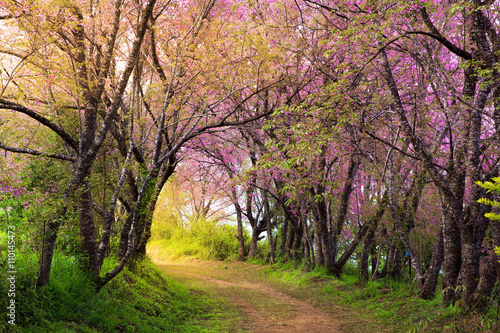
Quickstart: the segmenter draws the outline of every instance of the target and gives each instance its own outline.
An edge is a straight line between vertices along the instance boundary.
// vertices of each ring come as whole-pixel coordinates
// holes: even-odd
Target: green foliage
[[[0,224],[4,226],[13,226],[15,229],[15,234],[16,250],[40,252],[43,231],[47,228],[47,224],[55,219],[62,219],[57,241],[55,247],[67,253],[75,255],[80,253],[80,238],[76,211],[71,206],[64,217],[57,216],[57,209],[59,205],[63,204],[60,198],[54,194],[45,194],[31,190],[29,191],[24,187],[17,187],[4,185],[3,192],[0,189]]]
[[[476,184],[488,190],[488,192],[494,192],[500,194],[500,177],[492,177],[492,182],[488,181],[484,182],[477,181]],[[482,198],[477,201],[486,205],[490,205],[497,209],[500,208],[500,202],[499,202],[485,198]],[[485,214],[487,218],[493,221],[500,221],[500,215],[494,212],[490,212]],[[495,252],[500,256],[500,247],[496,247]]]
[[[30,159],[20,173],[20,180],[8,179],[0,183],[0,225],[14,226],[16,230],[16,249],[37,252],[41,249],[42,234],[48,223],[61,217],[56,215],[60,205],[67,204],[62,201],[60,192],[64,185],[67,166],[57,161],[37,157]],[[80,250],[80,240],[76,210],[72,207],[68,207],[66,214],[62,219],[57,241],[56,248],[71,254],[78,254]]]

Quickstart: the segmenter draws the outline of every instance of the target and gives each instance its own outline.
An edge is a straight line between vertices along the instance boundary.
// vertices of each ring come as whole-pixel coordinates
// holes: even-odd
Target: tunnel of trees
[[[444,305],[460,300],[471,306],[482,306],[491,295],[500,273],[495,247],[500,246],[500,224],[484,216],[499,206],[493,183],[478,185],[498,177],[500,154],[500,2],[495,0],[439,1],[374,1],[206,0],[202,1],[158,0],[132,1],[22,0],[0,2],[0,159],[2,200],[21,201],[18,208],[37,211],[29,231],[40,235],[31,246],[41,254],[36,285],[48,284],[54,250],[67,248],[69,234],[79,243],[70,250],[79,253],[98,290],[115,277],[134,256],[145,255],[154,213],[161,191],[180,178],[197,186],[198,200],[194,212],[204,218],[222,201],[237,226],[238,254],[241,259],[256,257],[258,240],[267,242],[267,260],[303,260],[309,268],[324,266],[337,277],[354,259],[360,280],[373,280],[386,276],[411,278],[418,288],[420,298],[429,299],[442,291]],[[112,269],[104,271],[103,260],[110,255],[120,258]]]

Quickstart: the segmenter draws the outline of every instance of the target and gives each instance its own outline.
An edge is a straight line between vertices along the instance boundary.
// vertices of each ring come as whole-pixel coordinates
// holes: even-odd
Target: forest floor
[[[267,277],[262,266],[238,262],[194,261],[185,263],[157,263],[158,267],[169,276],[191,288],[195,292],[207,293],[209,297],[214,298],[221,304],[221,319],[228,323],[227,332],[250,332],[261,333],[284,332],[294,333],[299,332],[320,333],[355,332],[382,332],[386,331],[382,326],[356,313],[351,309],[334,304],[322,302],[314,290],[273,281]],[[319,285],[322,281],[316,281]]]

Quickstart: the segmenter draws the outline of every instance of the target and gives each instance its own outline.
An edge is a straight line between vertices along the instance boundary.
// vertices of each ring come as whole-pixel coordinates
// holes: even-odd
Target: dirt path
[[[340,327],[340,322],[329,314],[314,307],[306,300],[301,300],[284,293],[270,285],[254,274],[259,267],[241,264],[229,264],[209,262],[196,262],[194,263],[180,263],[158,264],[159,268],[169,275],[183,282],[189,281],[194,286],[208,286],[216,288],[215,292],[220,294],[244,315],[243,326],[235,330],[258,333],[266,333],[281,332],[294,333],[298,332],[311,333],[341,332]]]

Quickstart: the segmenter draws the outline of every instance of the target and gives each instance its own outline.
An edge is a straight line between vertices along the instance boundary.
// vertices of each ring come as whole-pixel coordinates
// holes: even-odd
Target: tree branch
[[[386,140],[375,135],[375,134],[365,130],[363,130],[363,133],[365,133],[369,136],[378,141],[396,150],[402,154],[413,159],[420,161],[423,161],[420,157],[410,154],[404,151],[398,147]],[[447,170],[446,168],[440,165],[433,162],[433,165],[443,170]]]
[[[50,129],[60,136],[67,144],[77,152],[78,152],[78,143],[61,127],[52,122],[48,119],[42,116],[35,111],[29,108],[14,102],[3,99],[0,98],[0,109],[5,109],[15,111],[26,114],[26,115],[42,124]]]
[[[8,146],[2,143],[0,143],[0,149],[2,149],[15,153],[28,154],[30,155],[46,157],[51,158],[68,161],[72,162],[76,162],[76,157],[60,154],[54,154],[46,153],[34,150],[27,148],[16,148]]]
[[[441,34],[439,30],[435,27],[430,18],[424,6],[420,10],[421,16],[426,26],[427,26],[431,33],[421,31],[417,31],[407,32],[409,34],[419,34],[428,36],[438,41],[451,51],[453,53],[463,58],[464,59],[468,60],[472,59],[472,54],[458,47],[452,43],[445,37]]]

